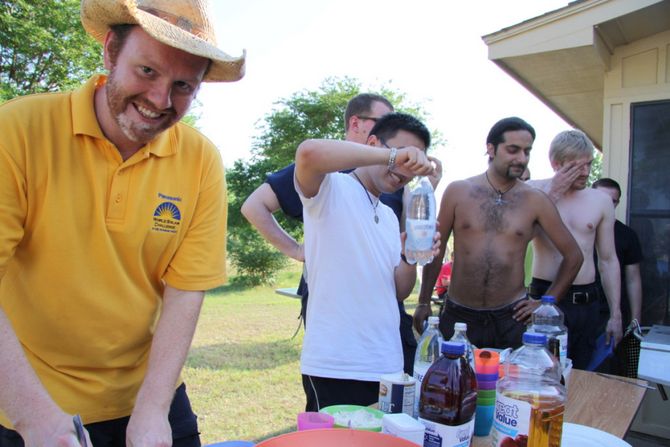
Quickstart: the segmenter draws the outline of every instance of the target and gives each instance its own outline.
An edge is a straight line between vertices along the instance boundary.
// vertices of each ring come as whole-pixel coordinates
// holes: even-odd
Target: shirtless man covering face
[[[584,261],[567,294],[556,294],[557,305],[565,312],[565,322],[568,329],[568,357],[572,359],[574,367],[582,369],[587,367],[594,349],[597,335],[599,308],[599,289],[596,284],[596,266],[593,260],[594,246],[598,255],[598,265],[606,298],[610,309],[610,318],[606,326],[607,340],[613,339],[616,344],[621,338],[620,285],[620,273],[614,245],[614,208],[611,198],[602,192],[586,187],[593,159],[594,146],[582,131],[570,130],[559,133],[551,142],[549,156],[556,174],[554,178],[528,182],[532,185],[546,191],[555,202],[561,217],[579,245]],[[533,243],[534,254],[533,269],[533,279],[529,287],[530,295],[534,298],[546,293],[544,289],[559,273],[560,255],[542,231],[538,231]]]
[[[527,299],[524,284],[524,261],[527,247],[537,225],[542,228],[562,256],[555,279],[547,292],[561,297],[572,282],[582,263],[582,255],[577,244],[564,224],[551,200],[541,191],[529,186],[520,180],[528,162],[535,135],[534,129],[520,118],[505,118],[494,125],[487,138],[488,168],[486,172],[468,179],[451,183],[442,196],[438,220],[442,239],[440,255],[430,264],[424,267],[421,291],[414,317],[415,328],[421,332],[426,318],[431,314],[430,299],[447,242],[452,230],[454,234],[454,250],[458,253],[454,261],[451,281],[440,322],[440,328],[445,338],[451,338],[455,321],[468,323],[468,336],[474,345],[499,348],[518,347],[529,317],[538,304]]]

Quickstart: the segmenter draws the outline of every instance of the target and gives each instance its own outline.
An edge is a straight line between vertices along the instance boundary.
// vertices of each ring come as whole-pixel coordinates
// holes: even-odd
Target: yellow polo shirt
[[[68,413],[80,413],[86,423],[112,419],[129,415],[146,369],[152,336],[160,310],[164,282],[173,287],[186,290],[205,290],[224,284],[227,206],[224,168],[216,147],[193,128],[180,123],[169,129],[125,161],[100,130],[93,108],[94,89],[105,82],[105,76],[95,76],[76,92],[35,95],[16,99],[0,105],[0,304],[9,318],[30,362],[53,399]],[[6,417],[0,412],[0,425],[10,426]]]

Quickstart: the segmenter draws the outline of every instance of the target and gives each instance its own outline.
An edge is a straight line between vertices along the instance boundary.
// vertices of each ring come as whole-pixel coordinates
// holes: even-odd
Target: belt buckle
[[[589,301],[589,296],[588,292],[573,292],[572,295],[572,303],[575,304],[587,304]]]

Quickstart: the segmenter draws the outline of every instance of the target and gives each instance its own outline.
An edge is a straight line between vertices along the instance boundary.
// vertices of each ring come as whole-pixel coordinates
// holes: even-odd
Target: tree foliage
[[[327,78],[317,90],[303,90],[279,100],[273,109],[265,115],[257,127],[258,135],[254,140],[250,159],[245,161],[238,160],[227,172],[229,199],[229,227],[228,240],[229,254],[238,274],[236,280],[252,284],[272,281],[276,272],[285,264],[286,258],[263,239],[241,214],[240,209],[245,199],[260,185],[264,182],[267,175],[288,165],[294,161],[295,151],[301,142],[310,138],[344,139],[344,113],[349,99],[363,91],[359,82],[350,78]],[[405,95],[385,86],[372,92],[384,95],[396,106],[396,110],[406,112],[420,117],[424,115],[420,108],[406,100]],[[297,239],[302,238],[302,226],[300,222],[287,218],[280,212],[275,215],[281,226]]]
[[[86,34],[80,22],[80,0],[0,0],[0,103],[17,96],[33,93],[70,89],[78,85],[96,71],[103,67],[101,46]]]
[[[602,174],[602,152],[596,150],[594,156],[588,180],[587,179],[587,184],[589,187],[597,180],[601,178]]]

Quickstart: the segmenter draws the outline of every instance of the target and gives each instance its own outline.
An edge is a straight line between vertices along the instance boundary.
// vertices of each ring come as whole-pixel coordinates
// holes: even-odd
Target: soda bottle
[[[505,376],[498,381],[492,434],[493,446],[498,447],[560,447],[566,391],[560,383],[560,367],[558,361],[546,348],[546,334],[527,332],[523,336],[523,346],[512,352],[504,364]]]
[[[567,328],[564,324],[564,315],[560,308],[555,304],[555,297],[546,295],[541,297],[541,304],[533,313],[531,317],[531,324],[529,328],[530,332],[542,333],[547,336],[547,346],[549,351],[559,359],[562,368],[566,367],[568,339],[568,335]]]
[[[429,368],[440,356],[440,350],[443,339],[439,327],[439,317],[431,315],[428,319],[428,326],[421,336],[417,344],[413,372],[413,376],[416,380],[414,411],[414,417],[418,417],[418,412],[421,384],[426,372]]]
[[[423,447],[445,447],[466,446],[470,445],[474,430],[474,418],[476,406],[477,393],[476,388],[477,384],[475,374],[464,356],[465,348],[463,342],[442,342],[442,355],[428,370],[423,380],[420,394],[419,419],[426,428]]]
[[[467,337],[467,324],[462,322],[458,322],[454,324],[454,333],[450,340],[450,341],[461,342],[465,345],[465,353],[464,355],[466,359],[470,364],[474,371],[475,364],[474,363],[474,348]]]
[[[436,229],[436,206],[433,188],[429,181],[426,177],[419,177],[413,184],[409,194],[409,198],[407,202],[406,219],[406,223],[405,227],[407,235],[405,243],[405,255],[408,263],[412,264],[417,263],[422,266],[433,260],[432,248],[433,244],[433,239]]]

